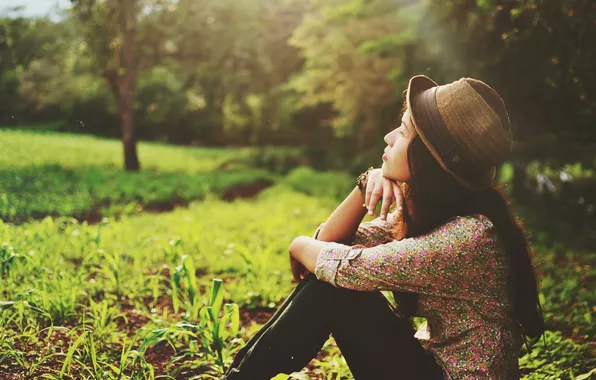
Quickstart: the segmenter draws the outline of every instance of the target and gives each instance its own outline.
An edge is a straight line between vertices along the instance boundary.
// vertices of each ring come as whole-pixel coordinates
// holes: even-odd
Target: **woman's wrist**
[[[368,176],[371,170],[375,170],[374,169],[373,167],[369,167],[368,169],[357,177],[357,186],[359,189],[361,193],[363,202],[364,202],[365,198],[366,189],[368,180]]]

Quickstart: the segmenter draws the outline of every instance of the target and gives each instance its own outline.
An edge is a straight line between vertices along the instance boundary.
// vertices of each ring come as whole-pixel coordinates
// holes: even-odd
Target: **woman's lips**
[[[384,161],[387,160],[387,155],[385,154],[383,154],[382,158]]]

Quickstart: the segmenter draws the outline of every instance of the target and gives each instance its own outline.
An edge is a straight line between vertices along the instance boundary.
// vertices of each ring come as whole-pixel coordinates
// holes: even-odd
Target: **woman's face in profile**
[[[401,182],[409,182],[411,175],[408,166],[407,150],[410,142],[415,137],[417,133],[411,120],[409,109],[404,112],[401,122],[401,125],[387,134],[383,139],[388,145],[385,149],[385,153],[383,156],[382,175],[393,180]]]

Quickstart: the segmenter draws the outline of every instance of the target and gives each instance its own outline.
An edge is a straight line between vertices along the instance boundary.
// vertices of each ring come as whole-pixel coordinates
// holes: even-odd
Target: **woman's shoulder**
[[[475,238],[485,234],[492,236],[494,228],[493,223],[486,215],[478,213],[471,213],[473,214],[460,215],[453,217],[425,234],[417,236],[420,238],[430,235],[440,235],[444,237],[455,236],[465,240],[466,237]],[[380,230],[390,232],[397,220],[397,215],[394,213],[389,213],[386,220],[379,218],[367,223],[367,227],[376,227]]]
[[[503,252],[504,248],[500,235],[488,216],[478,213],[463,215],[457,216],[449,221],[442,227],[446,229],[446,234],[455,238],[463,244],[475,250],[482,246],[485,253]]]
[[[463,238],[466,236],[477,238],[481,235],[486,234],[492,234],[493,224],[489,218],[486,215],[478,213],[474,213],[472,214],[460,215],[453,217],[438,228],[443,231],[442,232],[450,234],[455,234]]]
[[[473,214],[460,215],[456,216],[448,221],[447,223],[462,224],[479,227],[492,228],[493,224],[490,219],[486,215],[479,213],[471,213]]]

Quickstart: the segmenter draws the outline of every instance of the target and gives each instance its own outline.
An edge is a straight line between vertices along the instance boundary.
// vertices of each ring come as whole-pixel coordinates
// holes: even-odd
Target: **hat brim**
[[[445,163],[434,146],[424,132],[420,127],[420,120],[413,103],[414,99],[420,94],[434,87],[440,86],[435,81],[424,75],[417,75],[412,77],[409,81],[406,97],[407,106],[410,111],[410,117],[414,125],[416,131],[427,148],[435,159],[445,171],[449,173],[462,185],[473,190],[481,190],[491,186],[496,178],[496,167],[494,167],[481,178],[480,183],[473,183],[454,173]]]
[[[428,139],[424,131],[419,127],[420,123],[415,107],[413,107],[413,101],[417,96],[425,91],[438,86],[438,84],[428,77],[423,75],[418,75],[411,78],[408,85],[406,97],[407,107],[410,111],[410,117],[414,125],[416,131],[432,154],[439,162],[441,166],[445,166],[442,160],[439,156],[438,153]]]

